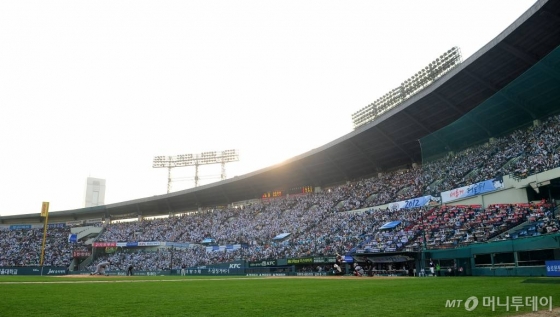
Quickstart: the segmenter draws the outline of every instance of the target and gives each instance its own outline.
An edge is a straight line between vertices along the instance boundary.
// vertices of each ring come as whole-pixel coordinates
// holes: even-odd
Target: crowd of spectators
[[[259,201],[236,207],[220,207],[163,218],[107,224],[97,242],[159,241],[197,244],[207,238],[212,238],[218,245],[243,244],[243,248],[225,252],[207,252],[204,246],[176,249],[161,249],[155,252],[119,250],[107,257],[119,267],[131,262],[151,269],[169,266],[173,256],[173,265],[202,265],[239,259],[255,261],[264,259],[324,255],[349,252],[353,250],[394,251],[412,247],[416,248],[426,240],[427,247],[443,247],[475,242],[483,242],[528,219],[528,215],[535,212],[531,206],[494,206],[484,209],[476,206],[464,207],[435,207],[397,211],[373,208],[380,205],[444,191],[493,178],[499,173],[503,175],[512,173],[522,177],[559,166],[560,116],[554,116],[542,123],[457,153],[451,153],[443,158],[423,165],[385,173],[326,189],[321,192]],[[0,253],[0,265],[38,265],[42,232],[36,229],[0,230],[0,245],[5,252]],[[66,241],[69,232],[67,228],[49,229],[45,263],[65,265],[71,257],[71,248]],[[554,233],[558,226],[557,219],[541,216],[535,230]],[[395,220],[402,222],[392,230],[379,230],[383,224]],[[274,237],[282,233],[290,234],[286,240],[275,240]]]
[[[0,266],[37,266],[40,264],[43,236],[43,228],[30,228],[28,229],[20,229],[14,230],[4,229],[0,229],[0,260]],[[68,266],[72,258],[72,247],[68,242],[68,235],[70,231],[68,227],[60,227],[58,228],[49,228],[47,231],[47,237],[45,241],[45,250],[43,260],[44,266],[53,266],[64,267]]]

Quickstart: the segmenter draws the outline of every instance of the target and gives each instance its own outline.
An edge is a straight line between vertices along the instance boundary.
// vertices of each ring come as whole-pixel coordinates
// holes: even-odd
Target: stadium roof
[[[173,193],[103,206],[54,212],[50,216],[52,220],[84,219],[100,217],[116,217],[141,215],[150,216],[193,210],[200,206],[217,206],[250,199],[260,198],[263,192],[274,190],[283,190],[299,186],[326,186],[375,174],[382,171],[421,162],[420,139],[454,122],[500,91],[558,47],[560,43],[560,1],[544,1],[539,1],[493,40],[450,72],[425,89],[398,106],[386,112],[377,119],[325,145],[293,158],[283,163],[244,175],[212,184]],[[526,113],[529,120],[538,119],[538,114],[533,111],[530,103],[510,96],[510,100],[516,107],[512,110]],[[39,213],[33,214],[0,217],[0,223],[12,223],[24,221],[40,222]],[[548,85],[552,87],[560,86],[560,72],[556,66],[543,64],[547,73],[551,74]],[[555,107],[560,107],[560,90],[548,95]],[[453,150],[453,144],[447,144],[449,150]],[[477,126],[478,122],[472,122],[472,126]]]

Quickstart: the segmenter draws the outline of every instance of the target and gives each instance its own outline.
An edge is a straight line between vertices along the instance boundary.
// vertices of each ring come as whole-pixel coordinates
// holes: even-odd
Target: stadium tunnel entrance
[[[554,203],[554,207],[558,206],[558,202],[560,199],[560,178],[555,178],[557,179],[547,180],[548,181],[530,183],[530,185],[527,189],[527,196],[529,201],[535,201],[544,200]],[[554,211],[557,213],[557,210]]]

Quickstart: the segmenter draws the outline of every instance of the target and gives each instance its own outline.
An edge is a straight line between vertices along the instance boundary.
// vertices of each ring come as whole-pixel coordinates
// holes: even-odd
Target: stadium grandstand
[[[450,68],[397,102],[385,103],[375,115],[356,124],[354,131],[331,142],[280,164],[227,180],[173,193],[101,206],[50,212],[48,219],[44,266],[57,267],[61,274],[91,272],[99,262],[110,260],[112,271],[125,272],[129,265],[142,272],[168,271],[177,274],[183,268],[199,270],[231,263],[245,267],[273,267],[280,270],[290,267],[300,272],[330,273],[337,253],[345,255],[346,271],[353,262],[369,263],[369,274],[390,275],[411,275],[424,273],[427,258],[433,258],[450,274],[479,275],[547,275],[547,261],[560,261],[560,219],[556,203],[560,196],[560,38],[560,1],[538,1],[509,27],[472,56]],[[11,272],[17,268],[39,266],[45,217],[36,213],[0,217],[0,266]]]

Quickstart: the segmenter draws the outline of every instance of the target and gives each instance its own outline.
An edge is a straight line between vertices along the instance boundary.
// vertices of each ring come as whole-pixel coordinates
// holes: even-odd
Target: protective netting
[[[467,148],[489,141],[492,137],[499,137],[510,133],[515,130],[531,125],[535,119],[542,119],[560,112],[560,46],[559,46],[531,68],[477,107],[451,124],[435,132],[420,139],[423,164],[442,157],[452,151],[456,153]]]

